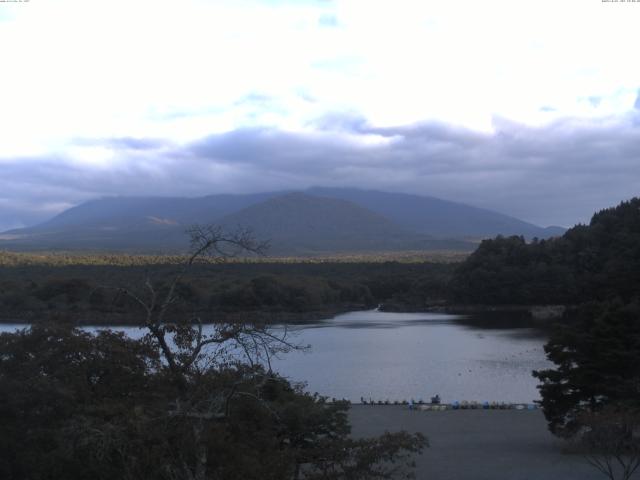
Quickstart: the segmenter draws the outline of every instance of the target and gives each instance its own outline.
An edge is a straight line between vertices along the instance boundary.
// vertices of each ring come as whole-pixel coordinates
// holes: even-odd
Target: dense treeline
[[[306,313],[322,313],[361,308],[370,308],[383,303],[419,308],[442,302],[447,293],[447,285],[454,267],[448,263],[405,263],[395,262],[373,263],[369,262],[357,263],[325,262],[321,263],[201,263],[193,266],[192,275],[179,283],[182,302],[174,306],[174,313],[197,313],[205,322],[251,311],[263,320],[277,319],[286,312],[303,320]],[[148,276],[158,289],[165,288],[178,267],[175,262],[139,265],[74,264],[70,262],[53,267],[49,264],[21,263],[0,269],[0,305],[3,319],[32,321],[44,318],[52,312],[84,323],[136,323],[132,300],[125,297],[114,287],[141,288]]]
[[[593,300],[602,301],[615,298],[627,301],[638,295],[640,284],[640,198],[635,198],[614,208],[602,210],[593,216],[589,225],[579,225],[569,230],[561,237],[527,243],[522,237],[498,237],[492,240],[485,240],[473,254],[457,268],[451,284],[451,297],[454,302],[476,304],[577,304]]]

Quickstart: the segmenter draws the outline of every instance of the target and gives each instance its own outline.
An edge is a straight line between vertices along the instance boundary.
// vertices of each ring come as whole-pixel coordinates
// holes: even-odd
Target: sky
[[[113,195],[197,196],[218,193],[242,193],[323,186],[345,186],[433,196],[496,210],[537,224],[570,226],[588,220],[595,211],[640,194],[640,2],[606,2],[602,0],[460,0],[454,1],[308,0],[152,0],[28,0],[0,2],[0,230],[34,224],[89,199]]]

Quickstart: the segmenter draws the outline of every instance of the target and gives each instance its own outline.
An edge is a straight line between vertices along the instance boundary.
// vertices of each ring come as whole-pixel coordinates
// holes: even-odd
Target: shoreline
[[[413,411],[429,411],[433,412],[448,411],[483,410],[487,411],[494,410],[516,410],[520,411],[525,410],[531,411],[541,409],[536,403],[524,402],[499,402],[469,401],[465,400],[458,402],[434,404],[434,403],[424,403],[415,402],[412,404],[405,400],[401,401],[394,401],[390,403],[380,403],[375,401],[372,403],[366,402],[349,402],[349,406],[364,407],[391,407],[402,408]],[[336,402],[341,400],[336,399]]]
[[[482,305],[474,304],[472,305],[439,303],[441,304],[426,305],[422,307],[398,304],[382,304],[381,311],[396,312],[414,312],[419,311],[431,313],[440,313],[466,315],[501,314],[516,314],[528,316],[531,320],[538,321],[550,321],[560,319],[565,311],[568,307],[567,305],[520,305],[516,304],[508,305]]]
[[[379,310],[383,312],[396,313],[440,313],[445,314],[478,316],[481,322],[483,316],[492,315],[506,316],[515,315],[515,321],[531,321],[533,326],[548,327],[551,323],[560,319],[567,307],[563,305],[438,305],[421,307],[395,304],[379,304]],[[204,324],[212,324],[220,322],[245,322],[272,325],[283,324],[302,325],[330,319],[341,314],[357,311],[375,310],[371,305],[352,304],[341,306],[335,306],[320,310],[299,312],[291,311],[271,311],[255,310],[232,312],[209,312],[202,322]],[[141,315],[118,312],[61,312],[59,316],[33,311],[6,313],[0,316],[0,324],[31,324],[49,320],[66,321],[81,326],[117,326],[136,327],[144,324],[135,320]]]
[[[280,312],[251,311],[235,312],[214,312],[202,321],[202,325],[213,324],[220,322],[238,322],[261,323],[269,325],[285,324],[296,325],[302,325],[329,319],[338,315],[354,311],[365,311],[370,309],[365,306],[350,305],[343,308],[333,308],[322,310],[303,312],[284,311]],[[40,323],[48,321],[67,321],[79,326],[110,326],[137,327],[145,325],[135,320],[143,315],[118,313],[90,312],[86,315],[76,313],[62,312],[59,317],[49,315],[41,315],[37,312],[14,312],[4,316],[0,316],[0,324],[26,324]]]

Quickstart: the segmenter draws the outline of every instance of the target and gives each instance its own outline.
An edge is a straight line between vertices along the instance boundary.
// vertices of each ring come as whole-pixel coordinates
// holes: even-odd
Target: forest
[[[182,295],[181,303],[175,306],[177,312],[198,313],[206,322],[242,315],[263,321],[300,321],[342,311],[373,308],[380,304],[401,305],[405,307],[422,308],[443,303],[447,294],[447,285],[454,267],[447,256],[433,261],[422,261],[411,258],[400,261],[363,261],[359,258],[335,259],[313,262],[294,259],[216,263],[203,261],[193,265],[190,275],[182,279],[178,287]],[[0,270],[0,314],[4,321],[40,321],[53,313],[81,324],[136,324],[140,321],[132,311],[131,300],[122,296],[116,287],[138,288],[149,277],[162,289],[179,268],[182,257],[71,256],[62,258],[51,255],[37,256],[4,253],[4,266]]]
[[[638,296],[640,284],[640,198],[634,198],[615,207],[602,210],[593,215],[589,225],[578,225],[570,229],[563,236],[545,240],[534,240],[528,243],[520,236],[500,237],[483,241],[475,252],[456,269],[450,283],[452,302],[457,303],[500,305],[505,304],[552,304],[575,305],[588,301],[603,301],[617,299],[627,302]]]

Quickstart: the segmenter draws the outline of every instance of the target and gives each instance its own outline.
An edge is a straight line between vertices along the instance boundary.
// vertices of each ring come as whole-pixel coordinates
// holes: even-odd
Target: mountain
[[[158,253],[187,249],[188,243],[184,230],[189,226],[198,223],[214,223],[226,215],[271,197],[277,193],[261,193],[245,195],[220,194],[196,198],[170,197],[111,197],[92,200],[71,208],[47,221],[32,227],[7,231],[0,235],[0,248],[20,250],[102,250]]]
[[[527,238],[546,238],[563,234],[565,229],[561,227],[552,227],[544,228],[498,212],[444,200],[433,197],[345,188],[333,188],[313,187],[306,192],[316,195],[347,200],[380,214],[413,231],[437,237],[448,238],[471,238],[478,239],[502,235],[521,235]]]
[[[188,247],[184,229],[195,223],[217,223],[229,228],[240,226],[251,228],[257,237],[271,239],[272,253],[289,254],[310,254],[324,252],[457,249],[472,250],[476,244],[466,241],[501,234],[546,237],[556,233],[499,213],[429,197],[352,189],[311,188],[305,192],[273,192],[245,195],[212,195],[198,198],[140,197],[115,197],[93,200],[74,207],[39,225],[10,231],[0,235],[0,248],[23,250],[96,250],[162,252],[183,250]]]
[[[250,225],[257,238],[270,238],[271,251],[279,253],[312,254],[320,252],[449,249],[472,249],[472,244],[452,240],[446,241],[435,239],[405,229],[388,218],[364,208],[352,202],[339,199],[315,196],[302,193],[291,193],[269,199],[223,218],[220,223],[227,228],[232,229],[237,226]]]
[[[157,223],[167,222],[185,225],[212,222],[226,215],[271,197],[277,193],[261,193],[259,194],[237,195],[224,194],[207,196],[198,198],[168,197],[114,197],[91,200],[63,212],[51,219],[34,227],[22,229],[23,232],[29,232],[48,231],[54,229],[72,227],[112,227],[121,228],[125,226],[142,226],[150,220]]]

